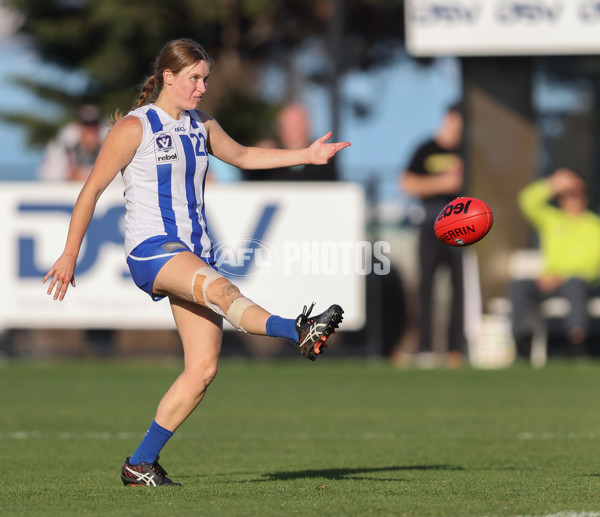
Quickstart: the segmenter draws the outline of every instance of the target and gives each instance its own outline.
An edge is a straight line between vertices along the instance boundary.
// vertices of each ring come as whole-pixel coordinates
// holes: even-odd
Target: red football
[[[434,225],[434,231],[437,237],[446,244],[453,246],[465,246],[470,245],[479,241],[488,233],[492,226],[493,222],[493,213],[489,206],[483,201],[479,199],[471,197],[459,197],[446,205],[440,212]]]

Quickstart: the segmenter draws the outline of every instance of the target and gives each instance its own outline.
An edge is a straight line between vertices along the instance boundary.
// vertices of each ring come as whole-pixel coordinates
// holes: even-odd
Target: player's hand
[[[74,274],[76,259],[63,253],[45,276],[42,281],[43,284],[50,278],[52,278],[47,291],[47,295],[52,295],[54,290],[53,300],[57,300],[62,301],[66,294],[69,284],[76,288]]]
[[[350,142],[325,143],[333,135],[330,131],[326,135],[314,141],[308,149],[309,153],[309,163],[319,165],[327,164],[337,152],[351,145]]]

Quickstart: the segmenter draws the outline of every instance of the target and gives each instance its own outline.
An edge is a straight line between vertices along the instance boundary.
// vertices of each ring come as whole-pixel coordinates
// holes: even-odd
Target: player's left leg
[[[171,299],[171,307],[184,350],[184,370],[169,389],[162,399],[158,407],[155,420],[162,426],[172,431],[176,430],[179,426],[191,413],[201,401],[208,387],[216,375],[222,338],[222,317],[203,306],[181,300]]]

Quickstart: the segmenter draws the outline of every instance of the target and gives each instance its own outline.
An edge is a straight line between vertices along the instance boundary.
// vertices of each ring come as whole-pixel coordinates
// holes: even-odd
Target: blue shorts
[[[127,258],[127,263],[134,282],[139,288],[151,296],[154,301],[162,300],[165,296],[156,296],[153,292],[153,284],[158,273],[167,262],[179,253],[183,251],[193,252],[188,245],[183,242],[176,237],[165,235],[159,235],[147,239],[133,249]],[[216,269],[209,259],[200,257],[210,266]]]

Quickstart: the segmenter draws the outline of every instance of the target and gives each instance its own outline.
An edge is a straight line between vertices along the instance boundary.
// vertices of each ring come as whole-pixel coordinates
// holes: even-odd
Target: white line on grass
[[[115,432],[99,431],[77,432],[68,431],[44,432],[35,430],[29,431],[0,432],[0,440],[31,440],[48,439],[71,440],[124,440],[139,439],[145,435],[141,432]],[[260,440],[271,441],[275,438],[300,441],[317,440],[348,440],[371,441],[396,440],[400,437],[393,433],[384,433],[364,432],[362,433],[342,433],[338,434],[324,433],[278,433],[277,435],[261,433],[246,433],[231,435],[229,437],[243,440],[254,441]],[[179,432],[172,438],[180,440],[192,440],[205,439],[207,435],[202,433]]]
[[[523,516],[516,516],[519,517],[600,517],[600,512],[587,512],[565,511],[562,512],[535,516],[531,515]]]
[[[599,434],[594,432],[585,433],[577,432],[566,432],[562,433],[550,432],[523,432],[518,435],[518,439],[529,440],[574,440],[579,439],[594,440],[599,438]]]
[[[143,436],[142,432],[131,432],[123,431],[119,432],[97,431],[78,432],[68,431],[44,432],[36,430],[22,430],[9,432],[0,432],[0,440],[25,440],[50,439],[71,440],[75,439],[86,440],[125,440],[138,439]],[[337,440],[380,441],[393,441],[401,438],[400,434],[391,432],[381,433],[367,431],[352,433],[278,433],[276,437],[280,439],[291,439],[300,441],[333,439]],[[550,432],[522,432],[517,435],[518,440],[543,440],[548,441],[555,440],[559,441],[568,440],[596,440],[600,438],[600,433],[590,432],[586,433],[578,432],[566,432],[562,433]],[[254,441],[273,440],[273,434],[257,433],[234,433],[228,437],[244,440]],[[179,432],[174,435],[174,439],[187,440],[204,439],[207,435],[202,433]],[[472,439],[469,435],[454,435],[446,438],[457,440]],[[586,514],[581,517],[588,517]]]
[[[98,440],[131,439],[139,439],[144,433],[138,433],[120,432],[116,433],[104,432],[90,432],[78,433],[65,431],[52,433],[45,433],[38,431],[16,431],[14,432],[0,432],[0,440],[23,440],[54,439],[66,440],[79,439]]]

